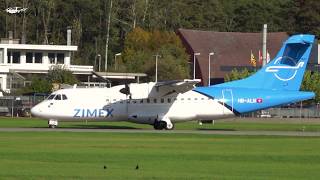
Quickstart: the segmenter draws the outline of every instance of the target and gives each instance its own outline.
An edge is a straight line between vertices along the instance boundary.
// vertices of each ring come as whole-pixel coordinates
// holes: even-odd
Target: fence
[[[312,105],[314,106],[296,107],[282,107],[272,108],[264,110],[254,112],[241,115],[241,117],[252,117],[271,118],[320,118],[320,106],[318,105]]]
[[[0,97],[0,116],[9,116],[14,117],[27,116],[31,116],[31,115],[30,111],[32,107],[42,101],[46,98],[46,95],[36,95],[32,96],[8,96]]]

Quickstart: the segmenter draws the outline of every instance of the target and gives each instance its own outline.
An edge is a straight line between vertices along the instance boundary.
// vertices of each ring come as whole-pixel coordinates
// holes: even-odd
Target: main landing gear
[[[155,120],[154,125],[154,129],[158,130],[162,130],[164,129],[169,130],[173,130],[174,128],[174,124],[169,121],[170,122],[163,121],[159,121]]]
[[[48,120],[48,127],[51,128],[56,128],[58,125],[58,120],[53,119],[49,119],[51,120]]]

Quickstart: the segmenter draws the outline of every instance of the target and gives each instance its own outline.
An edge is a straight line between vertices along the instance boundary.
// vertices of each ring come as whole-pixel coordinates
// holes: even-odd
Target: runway
[[[313,132],[293,131],[236,131],[214,130],[173,130],[169,131],[165,130],[159,130],[137,129],[90,129],[68,128],[57,128],[53,129],[49,128],[0,128],[0,132],[86,132],[113,133],[148,133],[171,134],[194,134],[217,135],[229,135],[252,136],[288,136],[311,137],[320,137],[320,132]]]

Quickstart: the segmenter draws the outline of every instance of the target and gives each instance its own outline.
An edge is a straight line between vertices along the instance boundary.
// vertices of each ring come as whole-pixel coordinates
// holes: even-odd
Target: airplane
[[[15,7],[10,7],[5,10],[5,11],[10,14],[14,14],[22,12],[24,12],[29,8]]]
[[[75,86],[69,89],[61,89],[54,92],[45,100],[32,108],[31,111],[32,115],[50,120],[48,122],[49,127],[57,127],[58,121],[65,120],[74,121],[78,120],[125,121],[153,125],[155,129],[160,130],[164,129],[169,130],[173,129],[175,123],[196,120],[209,120],[225,118],[259,110],[314,98],[315,94],[312,92],[307,92],[299,91],[303,77],[310,55],[311,50],[315,39],[314,35],[301,34],[292,36],[286,40],[274,59],[264,66],[254,74],[244,79],[224,83],[205,87],[196,87],[195,85],[201,81],[198,79],[191,79],[157,82],[124,84],[108,88],[78,88]]]

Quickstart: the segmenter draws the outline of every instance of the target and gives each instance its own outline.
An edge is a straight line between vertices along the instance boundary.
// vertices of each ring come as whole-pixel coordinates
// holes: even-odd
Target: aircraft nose
[[[32,116],[39,116],[39,115],[41,112],[40,107],[37,105],[35,106],[32,108],[31,107],[31,112]]]

